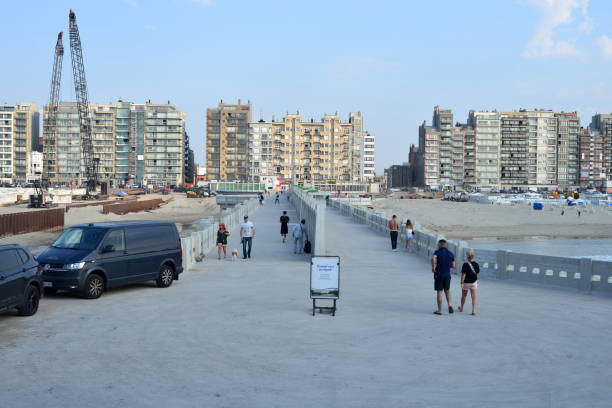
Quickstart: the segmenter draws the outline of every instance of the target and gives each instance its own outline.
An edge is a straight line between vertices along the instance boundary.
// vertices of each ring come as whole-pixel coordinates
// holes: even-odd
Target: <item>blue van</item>
[[[155,280],[159,287],[167,287],[182,274],[182,253],[180,237],[174,223],[154,221],[132,221],[128,222],[108,222],[77,225],[66,229],[50,247],[37,257],[43,269],[43,284],[46,293],[54,293],[60,290],[76,291],[82,293],[84,297],[91,299],[99,298],[106,289],[144,281]]]

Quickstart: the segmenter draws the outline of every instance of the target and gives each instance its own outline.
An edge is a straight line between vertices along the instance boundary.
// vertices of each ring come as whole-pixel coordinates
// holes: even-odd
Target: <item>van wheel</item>
[[[91,274],[86,280],[85,287],[84,296],[89,299],[95,299],[99,298],[102,294],[104,290],[104,282],[103,278],[99,275],[95,274]]]
[[[172,283],[174,279],[174,272],[172,267],[168,265],[163,265],[160,270],[159,275],[156,281],[158,287],[165,288],[165,287],[169,287]]]
[[[17,309],[20,315],[25,316],[29,316],[34,315],[37,311],[39,305],[40,295],[40,290],[31,284],[26,290],[25,294],[24,303],[20,306]]]

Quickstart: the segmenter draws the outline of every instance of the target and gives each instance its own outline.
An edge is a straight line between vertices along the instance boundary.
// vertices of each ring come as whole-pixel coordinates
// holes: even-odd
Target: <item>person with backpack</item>
[[[294,225],[292,232],[292,236],[294,240],[294,254],[301,254],[303,250],[304,246],[304,239],[307,237],[306,222],[303,218],[300,223]]]

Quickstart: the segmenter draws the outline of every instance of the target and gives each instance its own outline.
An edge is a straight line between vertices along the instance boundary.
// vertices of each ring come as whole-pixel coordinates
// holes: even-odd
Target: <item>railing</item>
[[[294,206],[298,215],[299,220],[304,219],[306,222],[306,227],[308,238],[311,243],[313,250],[313,255],[326,255],[325,230],[325,202],[323,197],[316,197],[301,187],[291,186],[289,193]]]
[[[481,267],[480,277],[543,284],[574,289],[589,292],[612,294],[612,262],[599,261],[588,258],[574,258],[528,254],[509,251],[495,251],[474,249],[477,261]],[[351,205],[331,198],[328,205],[351,217],[356,221],[368,225],[373,229],[381,233],[388,234],[388,225],[389,219],[366,208]],[[414,243],[417,254],[430,259],[437,247],[437,241],[443,237],[419,231],[415,231]],[[455,254],[458,268],[452,272],[457,274],[465,258],[465,254],[469,247],[465,241],[459,241],[447,240],[449,250]],[[400,233],[399,242],[405,242],[405,235]]]
[[[183,266],[186,271],[195,264],[203,260],[206,254],[210,252],[216,245],[216,236],[218,228],[217,222],[224,223],[227,229],[230,230],[239,224],[245,215],[249,215],[259,208],[259,204],[257,199],[253,198],[246,201],[222,212],[218,218],[210,217],[202,219],[195,223],[197,231],[193,232],[187,237],[182,237],[181,241],[183,252]]]
[[[54,209],[6,214],[0,215],[0,237],[39,231],[48,230],[58,230],[63,228],[64,224],[64,215],[65,211],[62,207],[61,209]]]

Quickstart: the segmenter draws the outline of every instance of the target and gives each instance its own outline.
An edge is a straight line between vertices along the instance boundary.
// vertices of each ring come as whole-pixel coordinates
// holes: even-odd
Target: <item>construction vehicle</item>
[[[55,207],[58,205],[53,203],[48,199],[49,197],[47,191],[46,186],[43,187],[44,184],[39,181],[35,181],[34,186],[36,193],[29,196],[29,201],[28,208],[48,208]]]

